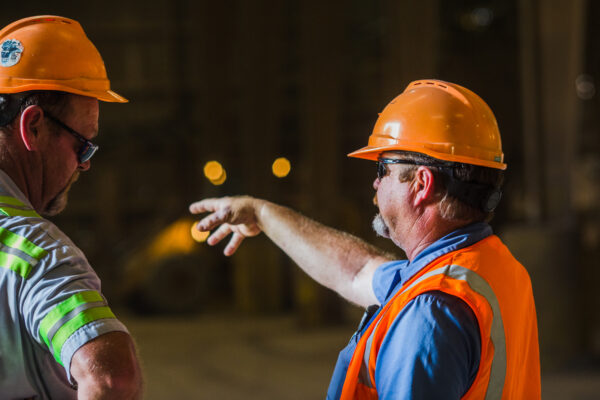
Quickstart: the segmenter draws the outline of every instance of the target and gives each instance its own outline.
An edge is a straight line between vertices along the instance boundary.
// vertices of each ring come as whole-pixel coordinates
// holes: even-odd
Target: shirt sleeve
[[[372,287],[377,299],[379,300],[380,304],[384,304],[388,299],[394,288],[396,287],[400,280],[399,270],[408,264],[408,260],[396,260],[394,261],[387,262],[381,265],[375,270],[372,282]]]
[[[21,299],[22,313],[25,327],[31,337],[50,352],[56,361],[64,367],[68,379],[73,383],[70,373],[70,363],[75,352],[82,346],[91,340],[105,333],[116,331],[128,332],[126,328],[114,315],[100,291],[100,281],[79,249],[65,245],[52,250],[41,260],[27,280]]]
[[[377,391],[381,400],[402,399],[442,399],[446,400],[459,399],[467,392],[473,382],[479,367],[480,351],[481,345],[478,324],[473,312],[461,299],[438,291],[421,294],[407,304],[392,324],[384,339],[378,355],[375,376]]]

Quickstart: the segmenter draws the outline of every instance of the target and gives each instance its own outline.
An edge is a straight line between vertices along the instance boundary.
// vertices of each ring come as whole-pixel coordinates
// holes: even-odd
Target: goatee
[[[373,219],[372,223],[372,227],[376,234],[379,236],[390,239],[390,233],[389,228],[384,221],[380,213],[377,213]]]

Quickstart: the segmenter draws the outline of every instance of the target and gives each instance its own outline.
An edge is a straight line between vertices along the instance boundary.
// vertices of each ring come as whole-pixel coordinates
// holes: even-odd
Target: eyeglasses
[[[99,146],[93,143],[84,137],[79,133],[64,123],[60,120],[44,110],[44,115],[49,119],[60,127],[68,132],[81,142],[82,144],[77,152],[78,162],[82,164],[91,159],[94,154],[99,148]]]

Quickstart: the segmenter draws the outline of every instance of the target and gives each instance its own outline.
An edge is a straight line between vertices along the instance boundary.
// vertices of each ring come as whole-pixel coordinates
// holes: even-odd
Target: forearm
[[[256,200],[256,212],[258,224],[263,232],[278,246],[296,262],[300,268],[319,283],[337,292],[347,299],[360,305],[367,306],[378,302],[373,292],[371,283],[373,274],[376,268],[384,262],[391,260],[390,256],[360,239],[347,233],[328,227],[306,217],[288,208],[262,200]]]

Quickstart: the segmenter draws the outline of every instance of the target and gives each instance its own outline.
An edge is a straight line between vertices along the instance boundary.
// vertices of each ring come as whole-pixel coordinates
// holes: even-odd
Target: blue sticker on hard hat
[[[0,65],[4,67],[9,67],[13,66],[19,62],[24,48],[20,41],[13,39],[6,39],[0,46]]]

